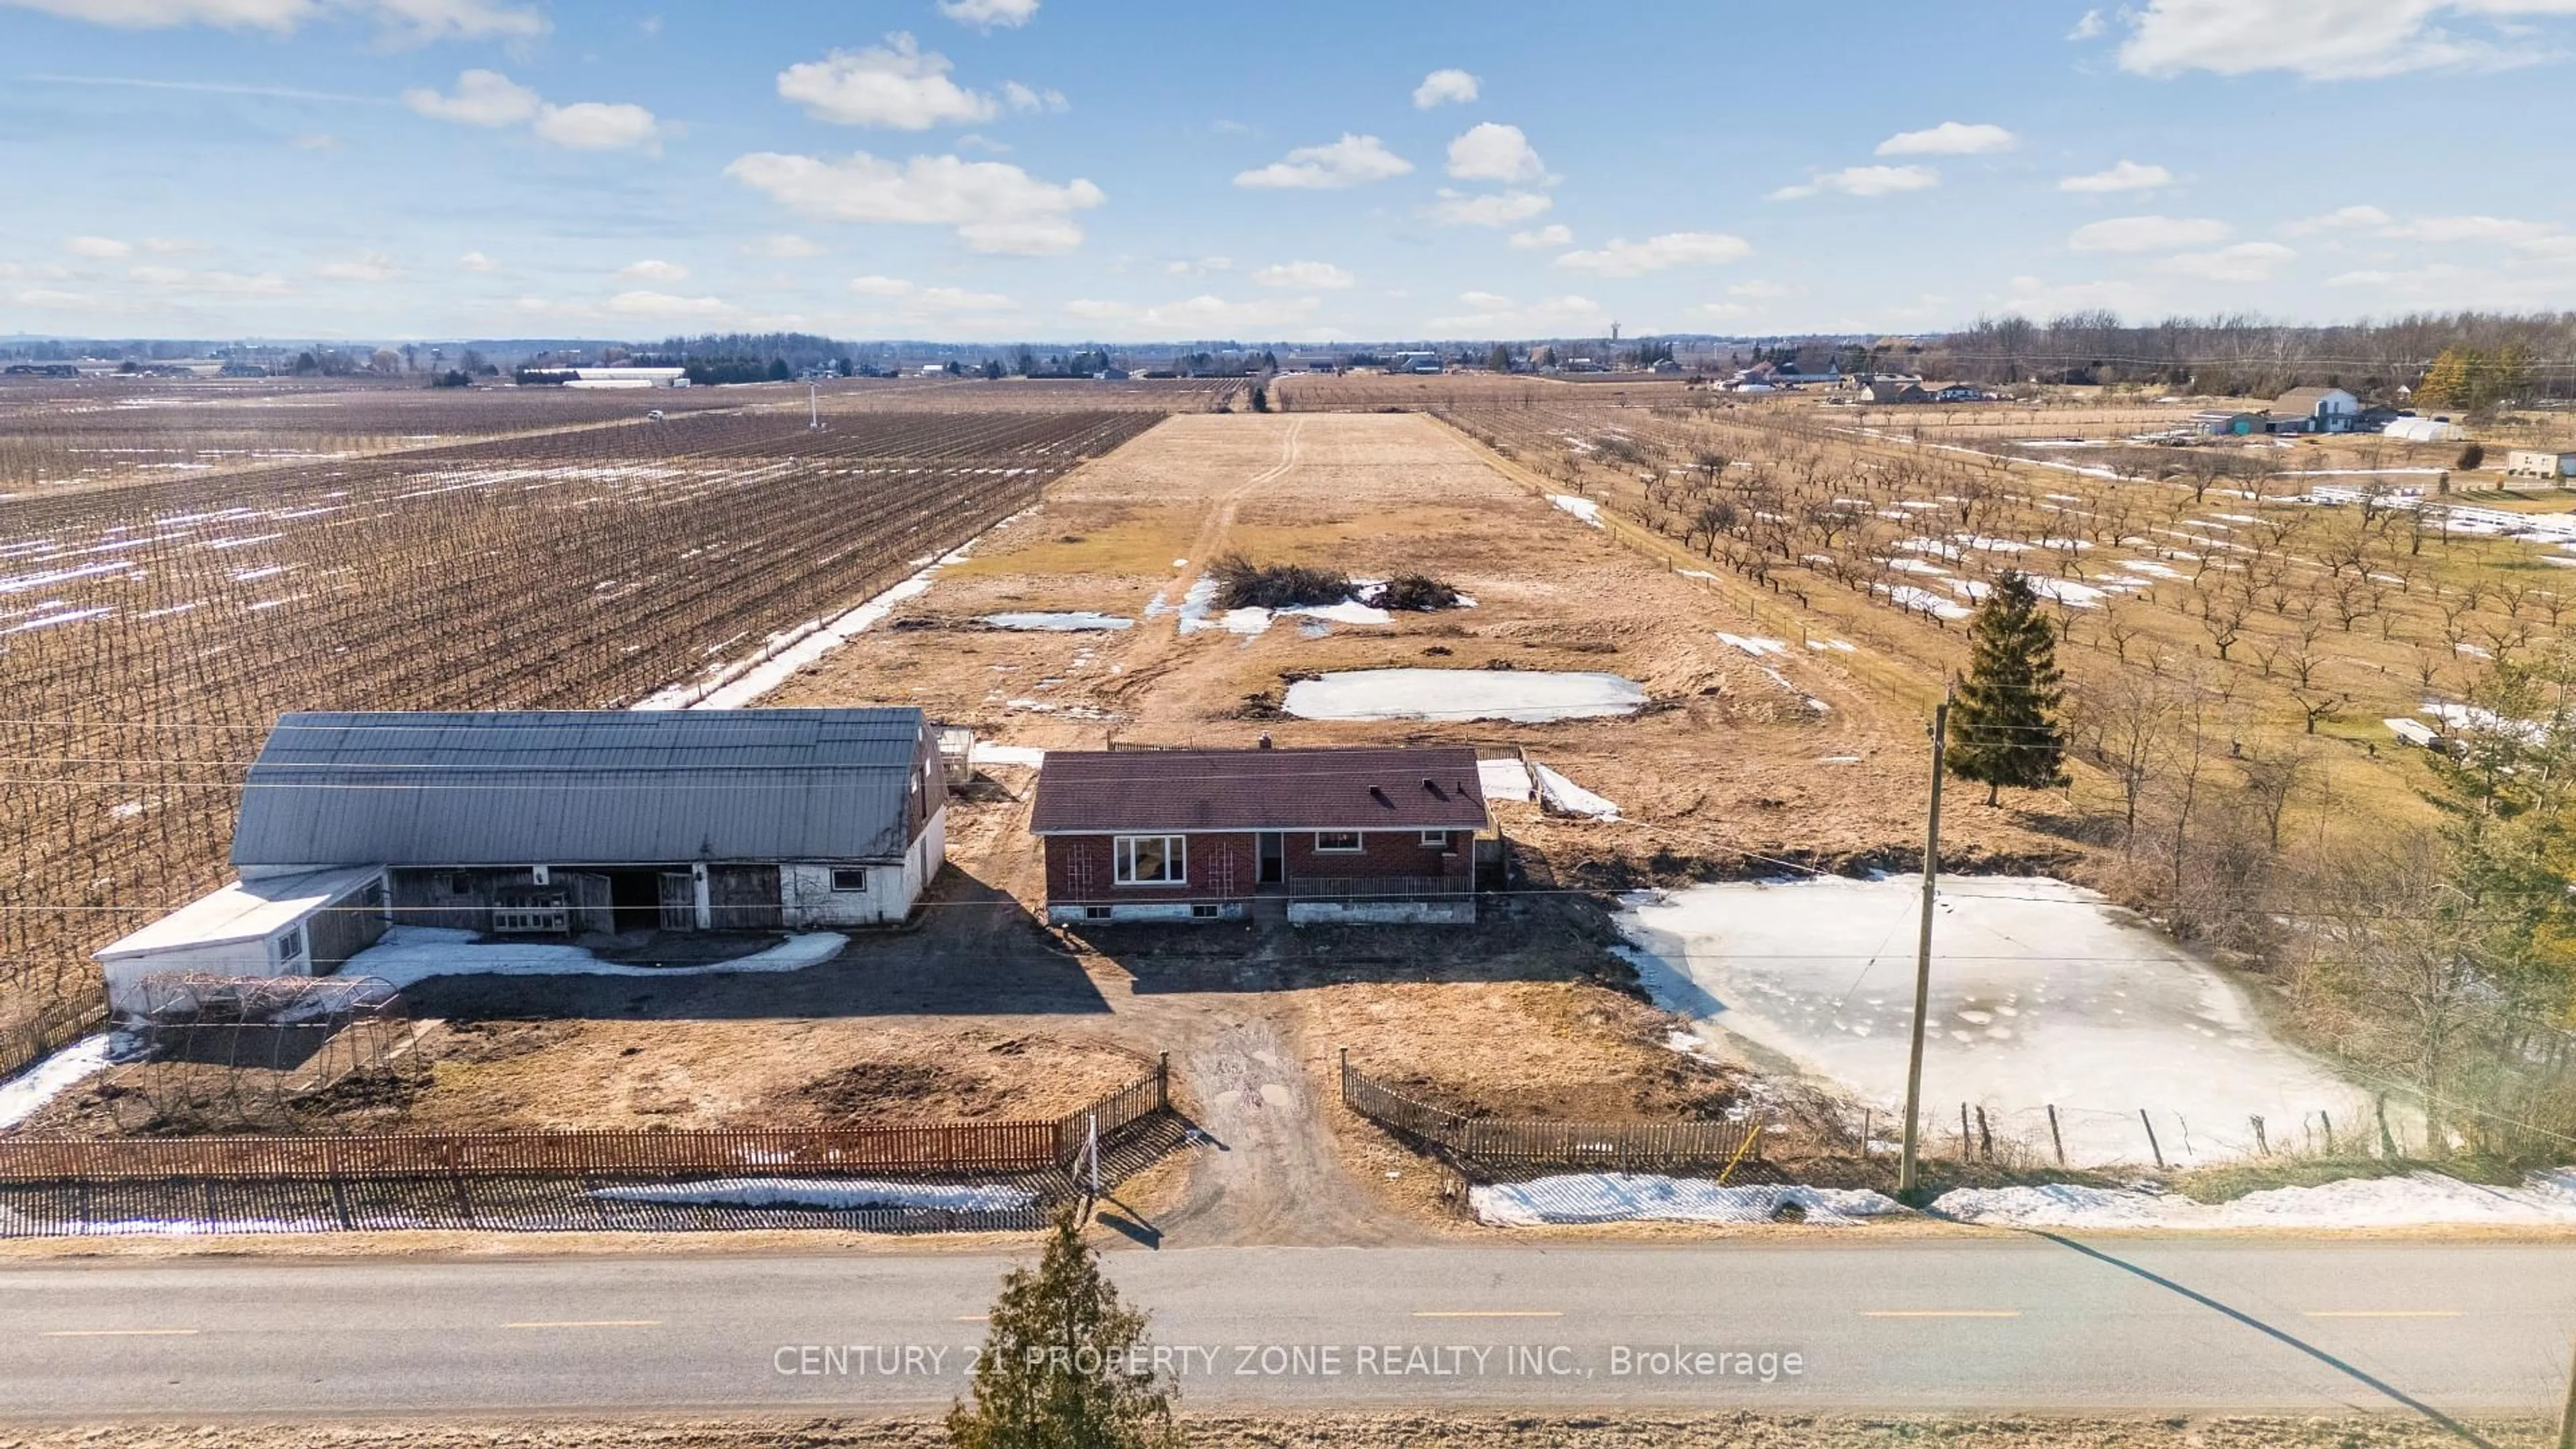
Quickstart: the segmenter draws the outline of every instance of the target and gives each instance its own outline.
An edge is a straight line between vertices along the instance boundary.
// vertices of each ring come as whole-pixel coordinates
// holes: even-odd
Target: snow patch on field
[[[30,1069],[0,1084],[0,1131],[7,1130],[35,1115],[62,1093],[112,1064],[112,1035],[101,1033],[81,1040],[47,1056]]]
[[[1942,619],[1961,620],[1970,617],[1973,611],[1965,606],[1925,589],[1908,585],[1884,586],[1884,591],[1890,602],[1901,608],[1929,613]]]
[[[1528,802],[1533,799],[1533,788],[1529,769],[1518,759],[1491,759],[1478,761],[1481,794],[1488,800],[1509,800]]]
[[[1133,621],[1122,617],[1089,611],[1063,612],[1009,612],[983,616],[980,621],[994,628],[1015,631],[1060,632],[1096,632],[1125,630],[1132,627]]]
[[[981,741],[977,741],[971,746],[970,761],[976,765],[1005,765],[1035,768],[1043,765],[1046,751],[1039,747],[1010,745]]]
[[[1719,640],[1758,659],[1766,656],[1787,657],[1787,647],[1783,641],[1767,638],[1742,636],[1720,631],[1717,636]]]
[[[1642,686],[1621,676],[1605,673],[1397,668],[1329,673],[1291,684],[1282,706],[1287,714],[1306,719],[1372,721],[1411,719],[1465,720],[1492,719],[1527,722],[1634,714],[1649,699]]]
[[[589,1196],[606,1201],[659,1205],[687,1205],[834,1210],[934,1209],[967,1212],[1011,1211],[1028,1207],[1037,1200],[1034,1190],[1006,1185],[950,1185],[863,1180],[742,1177],[689,1183],[625,1186],[593,1189]]]
[[[2316,1229],[2438,1225],[2534,1226],[2576,1224],[2576,1168],[2531,1174],[2521,1188],[2473,1184],[2430,1172],[2265,1190],[2219,1204],[2205,1204],[2179,1195],[2068,1184],[1953,1190],[1932,1203],[1933,1214],[1971,1223],[2024,1227],[2200,1229],[2217,1230],[2262,1227]]]
[[[689,966],[643,966],[604,961],[579,946],[516,942],[479,942],[472,931],[400,925],[389,928],[376,944],[352,957],[342,969],[342,975],[376,977],[398,988],[432,977],[475,974],[516,976],[579,975],[659,978],[803,970],[834,957],[848,940],[834,931],[798,934],[760,952],[732,960]]]
[[[1542,764],[1534,764],[1540,797],[1544,804],[1562,813],[1600,820],[1616,820],[1620,818],[1619,808],[1612,801],[1578,785],[1560,773]]]
[[[1605,528],[1600,516],[1600,505],[1597,501],[1570,495],[1552,494],[1547,497],[1552,505],[1595,528]]]
[[[1904,1211],[1894,1200],[1871,1190],[1818,1188],[1799,1185],[1720,1186],[1713,1181],[1627,1173],[1553,1175],[1526,1182],[1473,1186],[1469,1201],[1481,1222],[1498,1226],[1654,1221],[1757,1223],[1772,1221],[1785,1203],[1803,1209],[1805,1224],[1820,1226],[1851,1226],[1863,1219]]]

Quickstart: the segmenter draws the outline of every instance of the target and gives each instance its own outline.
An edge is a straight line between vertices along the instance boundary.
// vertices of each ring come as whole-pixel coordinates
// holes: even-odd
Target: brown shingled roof
[[[1463,747],[1048,752],[1041,768],[1031,825],[1035,835],[1140,831],[1481,829],[1488,823],[1474,749]]]

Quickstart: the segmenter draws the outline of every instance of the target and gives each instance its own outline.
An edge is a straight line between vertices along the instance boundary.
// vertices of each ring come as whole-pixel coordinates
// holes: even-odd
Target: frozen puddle
[[[1648,702],[1644,687],[1621,676],[1606,673],[1399,668],[1331,673],[1291,684],[1282,706],[1289,715],[1314,720],[1381,721],[1411,719],[1465,720],[1492,719],[1531,723],[1574,718],[1631,715]]]
[[[693,966],[645,966],[605,961],[580,946],[521,942],[478,942],[473,931],[400,925],[389,927],[379,941],[348,960],[341,975],[377,977],[398,988],[436,976],[480,974],[523,976],[556,975],[597,975],[659,978],[801,970],[832,958],[848,938],[832,931],[791,935],[779,944],[745,957]]]
[[[1605,1173],[1550,1176],[1525,1182],[1473,1186],[1469,1202],[1482,1223],[1501,1226],[1651,1221],[1758,1223],[1771,1221],[1785,1204],[1796,1204],[1809,1225],[1846,1226],[1865,1218],[1903,1211],[1898,1203],[1880,1193],[1863,1189],[1831,1189],[1792,1185],[1720,1186],[1712,1181],[1641,1174]]]
[[[2265,1033],[2238,990],[2209,969],[2107,907],[2096,894],[2051,879],[1987,877],[1945,882],[1938,909],[1923,1096],[1936,1150],[1952,1151],[1961,1103],[1987,1110],[1996,1132],[2051,1152],[2046,1107],[2056,1105],[2070,1164],[2145,1162],[2153,1156],[2138,1114],[2148,1110],[2164,1157],[2175,1164],[2228,1158],[2256,1150],[2250,1117],[2263,1116],[2272,1146],[2301,1142],[2320,1111],[2357,1141],[2368,1111],[2366,1095]],[[1619,919],[1649,988],[1663,1005],[1774,1051],[1883,1112],[1903,1102],[1919,896],[1918,881],[1827,878],[1778,884],[1735,883],[1695,886],[1630,906]]]
[[[1062,632],[1089,632],[1126,630],[1132,627],[1133,621],[1122,617],[1093,612],[1009,612],[983,616],[980,622],[997,629],[1017,631]]]

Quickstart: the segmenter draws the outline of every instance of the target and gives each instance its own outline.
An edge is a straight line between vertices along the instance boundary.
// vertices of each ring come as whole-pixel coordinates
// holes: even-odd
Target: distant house
[[[2192,416],[2193,431],[2210,436],[2246,436],[2265,431],[2266,417],[2263,413],[2213,409],[2197,411]]]
[[[775,930],[901,922],[943,860],[946,790],[933,733],[915,708],[676,712],[608,711],[290,714],[282,717],[248,774],[230,856],[240,880],[98,951],[115,1006],[131,1007],[143,976],[173,970],[252,976],[327,974],[376,937],[387,921],[496,934],[564,935],[659,930]]]
[[[2576,474],[2576,453],[2561,453],[2548,451],[2516,449],[2508,453],[2505,475],[2509,477],[2525,477],[2545,479],[2555,482]]]
[[[1865,404],[1876,405],[1917,404],[1930,402],[1933,396],[1916,382],[1882,379],[1863,383],[1859,390],[1859,400]]]
[[[2276,433],[2344,433],[2352,431],[2361,409],[2357,397],[2344,389],[2329,387],[2311,387],[2292,390],[2275,399],[2269,410],[2269,431]]]
[[[1489,823],[1473,748],[1365,748],[1048,752],[1037,783],[1031,830],[1044,843],[1047,915],[1052,922],[1241,919],[1260,896],[1281,898],[1291,923],[1338,921],[1467,923],[1475,920],[1474,841]]]
[[[1934,401],[1947,404],[1984,402],[1996,400],[1995,395],[1981,387],[1965,384],[1953,384],[1940,388],[1934,395]]]

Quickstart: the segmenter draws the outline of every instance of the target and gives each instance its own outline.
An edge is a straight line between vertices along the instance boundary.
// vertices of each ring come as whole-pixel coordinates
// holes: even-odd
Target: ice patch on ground
[[[1570,495],[1550,494],[1547,498],[1552,505],[1596,528],[1605,528],[1600,516],[1600,505],[1597,501]]]
[[[981,622],[998,629],[1020,631],[1059,632],[1088,632],[1125,630],[1132,627],[1133,621],[1122,617],[1087,611],[1063,612],[1008,612],[982,616]]]
[[[437,976],[477,974],[519,976],[582,975],[660,978],[801,970],[832,958],[848,942],[845,936],[830,931],[798,934],[760,952],[732,960],[688,966],[642,966],[605,961],[579,946],[516,942],[477,942],[476,933],[453,929],[398,925],[389,928],[376,944],[352,957],[342,968],[342,975],[377,977],[398,988]]]
[[[0,1083],[0,1131],[5,1131],[35,1115],[62,1093],[112,1064],[112,1035],[103,1032],[80,1040],[51,1054],[21,1074]]]
[[[1788,650],[1784,641],[1766,638],[1742,636],[1720,631],[1717,636],[1720,641],[1758,659],[1767,656],[1786,657]]]
[[[919,1208],[971,1212],[1008,1211],[1030,1207],[1038,1196],[1030,1189],[1006,1185],[949,1185],[862,1180],[741,1177],[689,1183],[624,1186],[595,1189],[588,1195],[606,1201],[659,1205],[685,1205],[842,1210]]]
[[[2256,1149],[2249,1117],[2264,1116],[2271,1142],[2295,1141],[2320,1110],[2339,1128],[2369,1121],[2368,1095],[2272,1038],[2236,987],[2086,890],[2043,878],[1953,877],[1944,883],[1935,922],[1932,1007],[1924,1086],[1937,1136],[1955,1132],[1960,1103],[1985,1107],[1998,1133],[2050,1150],[2046,1107],[2057,1106],[2069,1161],[2084,1165],[2149,1161],[2153,1153],[2138,1114],[2147,1109],[2168,1162],[2230,1159]],[[1667,1008],[1767,1047],[1879,1109],[1903,1101],[1920,885],[1915,880],[1826,878],[1784,883],[1726,883],[1688,887],[1618,916],[1650,993]]]
[[[1527,1182],[1471,1186],[1470,1202],[1480,1221],[1489,1225],[1520,1226],[1645,1221],[1769,1223],[1785,1203],[1804,1210],[1804,1223],[1817,1226],[1850,1226],[1864,1219],[1903,1211],[1894,1200],[1871,1190],[1818,1188],[1799,1185],[1720,1186],[1713,1181],[1626,1173],[1552,1175]]]
[[[1613,802],[1576,784],[1562,774],[1543,764],[1533,764],[1542,803],[1561,813],[1601,820],[1616,820],[1620,818],[1619,809]]]
[[[2068,1184],[1953,1190],[1932,1203],[1932,1213],[1966,1222],[2007,1226],[2089,1228],[2139,1227],[2214,1230],[2266,1227],[2314,1229],[2439,1225],[2531,1226],[2576,1224],[2576,1168],[2531,1174],[2522,1187],[2487,1186],[2423,1171],[2394,1177],[2346,1179],[2314,1186],[2270,1189],[2218,1204],[2205,1204],[2179,1195]]]
[[[1524,723],[1633,714],[1649,699],[1641,684],[1609,673],[1395,668],[1331,673],[1291,684],[1282,705],[1286,713],[1304,719],[1357,721],[1498,719]]]
[[[1005,765],[1035,768],[1043,765],[1046,751],[1039,747],[1009,745],[978,741],[972,746],[970,757],[972,763],[978,765]]]

